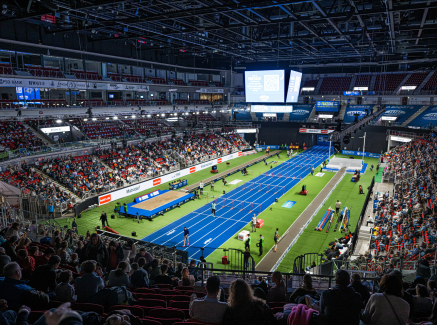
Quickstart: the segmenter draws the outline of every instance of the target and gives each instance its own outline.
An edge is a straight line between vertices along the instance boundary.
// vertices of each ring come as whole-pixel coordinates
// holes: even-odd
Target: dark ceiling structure
[[[373,1],[343,0],[315,1],[255,0],[177,0],[173,1],[155,0],[116,1],[100,0],[95,1],[71,0],[3,0],[0,18],[1,38],[82,50],[90,52],[123,56],[166,63],[226,69],[257,64],[269,66],[310,66],[320,64],[334,66],[382,65],[403,63],[417,63],[433,65],[437,59],[437,0],[410,1],[378,0]]]

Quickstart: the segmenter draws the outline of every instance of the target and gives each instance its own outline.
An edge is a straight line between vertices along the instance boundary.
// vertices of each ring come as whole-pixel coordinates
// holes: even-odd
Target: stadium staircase
[[[317,95],[318,95],[318,93],[320,89],[323,82],[323,79],[325,78],[321,77],[318,82],[314,90],[314,94]]]
[[[423,106],[404,122],[401,126],[401,127],[405,127],[411,122],[424,111],[430,106]]]
[[[345,116],[346,109],[348,105],[347,103],[342,103],[339,113],[338,118],[342,120],[344,119],[344,114]]]
[[[312,121],[316,121],[316,105],[314,104],[311,112],[309,117],[308,118],[308,122]]]
[[[27,124],[26,123],[22,123],[25,128],[28,129],[34,133],[36,137],[40,138],[44,143],[49,144],[56,144],[56,142],[48,136],[39,130],[36,130]]]
[[[82,138],[82,135],[85,139],[89,139],[85,133],[78,127],[77,127],[72,124],[68,122],[65,122],[65,124],[69,126],[75,130]],[[73,141],[76,141],[76,139],[73,139]]]
[[[406,76],[400,83],[393,92],[392,94],[395,95],[400,94],[401,88],[411,76],[412,74],[413,73],[408,73]]]
[[[373,74],[371,78],[369,87],[369,91],[373,91],[375,86],[376,78],[377,75],[375,74]]]
[[[357,77],[357,75],[354,75],[351,80],[350,86],[349,87],[349,91],[353,91]]]
[[[420,92],[422,89],[427,83],[432,76],[433,76],[435,72],[436,74],[435,70],[432,70],[422,82],[415,90],[413,93],[415,95],[420,94]]]
[[[35,167],[35,172],[42,176],[43,177],[50,180],[52,182],[56,184],[56,186],[69,193],[75,198],[76,198],[76,202],[79,203],[83,200],[80,198],[74,193],[63,185],[56,181],[44,172],[36,168]]]
[[[257,119],[256,114],[257,113],[251,112],[250,113],[252,120],[253,121],[258,121],[258,117]]]

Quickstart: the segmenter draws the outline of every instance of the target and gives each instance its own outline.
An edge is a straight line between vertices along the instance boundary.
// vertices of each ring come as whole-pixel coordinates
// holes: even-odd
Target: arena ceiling
[[[121,45],[131,48],[130,53],[139,53],[138,57],[147,59],[149,55],[158,61],[164,56],[167,63],[188,62],[194,58],[200,63],[218,66],[224,62],[237,66],[261,62],[296,65],[330,64],[335,65],[373,63],[380,64],[397,62],[431,61],[437,60],[437,0],[409,1],[368,1],[350,0],[312,1],[256,0],[214,0],[170,1],[158,0],[114,1],[100,0],[96,1],[70,0],[3,0],[0,21],[2,38],[19,38],[15,30],[15,36],[11,36],[3,29],[12,26],[16,30],[21,25],[28,29],[39,25],[38,34],[26,41],[81,49],[102,54]],[[77,37],[79,41],[70,43],[54,41],[60,37]]]

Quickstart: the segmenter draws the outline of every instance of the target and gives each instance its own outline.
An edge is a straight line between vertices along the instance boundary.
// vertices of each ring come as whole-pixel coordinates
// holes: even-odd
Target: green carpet
[[[314,199],[336,173],[326,172],[323,177],[316,177],[310,175],[306,177],[278,200],[278,202],[273,204],[271,210],[270,208],[261,213],[257,219],[264,219],[264,226],[257,230],[256,234],[251,234],[252,237],[251,254],[257,265],[261,259],[274,245],[274,235],[276,228],[279,228],[279,235],[281,236],[287,230]],[[215,265],[220,264],[223,255],[223,249],[228,248],[234,248],[244,250],[244,242],[238,239],[238,233],[244,230],[252,231],[250,222],[227,241],[217,250],[207,257],[207,261],[211,262]],[[259,257],[259,251],[256,245],[261,233],[264,238],[264,251],[263,256]],[[307,196],[298,195],[303,183],[308,186],[306,187],[312,189]],[[294,201],[297,203],[291,208],[281,208],[286,201]],[[316,173],[320,170],[318,167]]]
[[[382,168],[380,168],[380,170],[379,174],[376,174],[375,172],[375,182],[377,182],[381,183],[382,181],[383,171],[382,173]]]
[[[201,206],[211,201],[211,198],[201,198],[185,203],[179,208],[174,209],[167,212],[162,216],[158,216],[151,221],[140,221],[140,225],[133,219],[127,219],[123,217],[108,220],[110,227],[122,235],[131,236],[132,231],[136,231],[137,238],[141,239],[159,229],[195,210]],[[265,166],[262,162],[249,167],[248,172],[252,175],[244,176],[239,172],[227,177],[228,184],[234,180],[243,180],[237,184],[224,187],[220,181],[215,186],[215,191],[211,192],[209,186],[205,187],[205,191],[217,197],[222,195],[224,189],[228,192],[258,176],[270,168],[270,166]],[[102,211],[106,212],[109,218],[111,214],[114,214],[113,210],[117,202],[115,201],[82,213],[82,218],[77,220],[79,234],[85,234],[89,229],[92,233],[96,226],[101,226],[99,219]],[[262,152],[252,155],[235,158],[231,161],[228,167],[225,162],[217,165],[219,172],[223,172],[252,160],[258,157],[262,157],[266,154]],[[186,176],[189,185],[211,177],[210,169],[206,169]],[[132,202],[134,198],[158,189],[168,189],[168,183],[164,183],[160,185],[147,190],[143,192],[134,194],[118,201],[121,203],[127,203]],[[61,225],[67,224],[71,227],[72,218],[55,219]],[[287,160],[286,154],[280,154],[280,161]],[[266,161],[278,161],[276,156]]]
[[[329,207],[334,208],[336,200],[340,200],[342,207],[346,206],[351,209],[349,228],[352,232],[354,231],[366,197],[367,192],[367,188],[370,184],[372,178],[377,172],[368,170],[366,173],[362,175],[359,182],[351,182],[352,174],[346,174],[331,194],[322,207],[284,258],[277,269],[282,272],[291,272],[293,267],[293,262],[297,256],[307,253],[322,253],[326,248],[330,242],[342,235],[340,231],[333,232],[337,218],[333,221],[333,225],[328,233],[326,233],[326,227],[321,232],[314,230],[326,211]],[[365,158],[364,161],[369,165],[377,163],[378,159],[374,158]],[[363,186],[365,195],[359,193],[359,185]],[[347,158],[350,156],[340,155],[336,155],[337,158]]]

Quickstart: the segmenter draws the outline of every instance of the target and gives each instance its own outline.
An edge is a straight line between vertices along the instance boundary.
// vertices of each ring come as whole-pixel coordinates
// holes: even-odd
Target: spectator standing
[[[242,279],[237,279],[232,282],[229,289],[228,307],[225,312],[222,323],[228,325],[271,325],[276,323],[269,307],[261,300],[253,296],[252,290],[246,281]]]
[[[196,260],[192,259],[190,262],[190,265],[188,266],[189,274],[194,276],[194,277],[197,281],[198,275],[198,268],[196,266]]]
[[[123,251],[119,243],[114,242],[116,241],[111,241],[109,244],[109,252],[108,250],[109,255],[109,259],[107,267],[107,271],[113,270],[117,268],[118,268],[120,262],[123,260],[124,256]]]
[[[207,293],[205,297],[198,299],[193,300],[190,304],[190,308],[189,313],[191,318],[201,322],[218,324],[223,322],[223,317],[229,305],[225,302],[220,302],[217,298],[220,293],[220,279],[216,276],[212,276],[207,279],[206,287]]]
[[[50,202],[47,208],[48,212],[49,219],[51,217],[53,220],[54,216],[54,210],[53,203]]]
[[[274,251],[277,252],[277,247],[279,236],[278,228],[277,227],[275,232],[274,239]]]
[[[311,174],[313,177],[314,173],[314,166],[311,166]]]
[[[327,323],[329,325],[358,325],[360,321],[361,303],[362,305],[361,296],[353,290],[355,289],[348,287],[350,281],[350,277],[348,272],[344,270],[338,270],[335,278],[336,286],[332,289],[323,291],[321,295],[320,306],[320,313],[326,317]]]
[[[137,262],[141,257],[145,258],[146,263],[144,264],[148,264],[152,262],[153,261],[153,257],[149,252],[148,253],[144,247],[141,247],[139,251],[135,256],[134,261]]]
[[[78,234],[78,227],[77,223],[76,218],[74,218],[72,224],[72,228],[75,233]]]
[[[250,252],[250,250],[251,238],[249,233],[248,236],[248,237],[245,242],[245,248],[248,248]]]
[[[402,324],[406,324],[409,317],[410,307],[408,303],[401,298],[402,294],[402,281],[393,272],[387,275],[384,275],[382,280],[384,293],[376,293],[371,296],[362,315],[362,319],[364,323],[371,325]]]
[[[85,303],[89,303],[94,295],[101,289],[105,287],[104,280],[96,273],[100,273],[102,276],[101,270],[97,269],[94,261],[89,260],[82,263],[81,268],[85,274],[77,278],[74,283],[77,296],[77,302]]]
[[[274,271],[272,275],[272,281],[275,285],[271,288],[270,289],[267,296],[267,302],[285,302],[286,300],[286,287],[282,277],[282,273],[278,271]]]
[[[93,260],[100,264],[102,268],[106,267],[108,263],[108,258],[109,254],[105,244],[102,241],[99,235],[94,232],[91,236],[90,240],[84,247],[82,253],[82,261]]]

